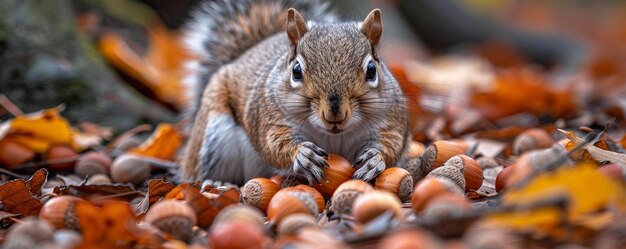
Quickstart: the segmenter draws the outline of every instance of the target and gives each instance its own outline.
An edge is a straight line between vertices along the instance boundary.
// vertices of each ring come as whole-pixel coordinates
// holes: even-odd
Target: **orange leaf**
[[[111,64],[131,77],[139,81],[143,86],[148,88],[159,100],[171,104],[180,109],[185,106],[187,99],[185,95],[182,79],[186,74],[184,70],[184,63],[193,57],[184,46],[180,34],[167,30],[164,26],[159,23],[154,23],[148,27],[149,48],[145,56],[141,56],[131,49],[122,36],[116,33],[110,32],[102,35],[100,42],[100,49],[104,56]]]
[[[198,185],[193,183],[183,183],[168,193],[165,198],[172,198],[180,200],[184,199],[187,204],[194,209],[198,219],[198,226],[205,228],[211,225],[215,217],[219,212],[222,209],[227,206],[237,204],[239,201],[239,192],[236,187],[216,188],[211,188],[208,193],[201,192]]]
[[[0,202],[2,202],[3,207],[3,211],[16,214],[21,214],[27,216],[37,215],[39,211],[43,205],[38,199],[34,198],[25,181],[21,179],[10,181],[0,185]]]
[[[135,214],[140,215],[146,213],[150,205],[154,203],[171,191],[171,190],[175,188],[174,184],[165,181],[161,179],[151,179],[149,182],[148,189],[147,193],[145,197],[142,201],[135,205],[133,205],[133,210]]]
[[[182,137],[178,130],[173,125],[165,123],[160,123],[153,135],[146,141],[138,147],[130,150],[130,152],[143,156],[152,157],[161,159],[166,160],[172,160],[182,143]]]
[[[13,135],[12,137],[18,142],[28,147],[37,152],[43,153],[53,144],[72,144],[72,139],[69,122],[65,118],[61,117],[59,108],[51,108],[35,113],[16,117],[11,122],[11,128],[9,136]]]
[[[43,185],[44,185],[47,179],[48,173],[46,169],[39,169],[32,175],[30,179],[26,182],[29,189],[32,195],[37,195],[41,193]]]
[[[156,237],[145,230],[143,230],[137,226],[135,218],[128,203],[116,201],[106,201],[100,208],[88,202],[77,202],[75,208],[76,215],[77,215],[83,237],[83,248],[89,248],[85,245],[98,245],[105,248],[110,247],[140,247],[140,245],[147,245],[156,243]]]

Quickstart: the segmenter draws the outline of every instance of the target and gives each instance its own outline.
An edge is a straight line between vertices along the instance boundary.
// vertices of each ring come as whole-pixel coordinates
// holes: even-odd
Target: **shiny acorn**
[[[405,169],[396,167],[392,167],[385,170],[378,176],[375,182],[375,189],[380,190],[386,191],[392,193],[398,197],[401,201],[406,202],[410,200],[413,187],[413,179],[410,173]]]
[[[265,213],[271,199],[280,189],[279,185],[273,181],[269,179],[265,178],[255,178],[250,180],[240,189],[241,193],[240,198],[241,203],[255,207]]]

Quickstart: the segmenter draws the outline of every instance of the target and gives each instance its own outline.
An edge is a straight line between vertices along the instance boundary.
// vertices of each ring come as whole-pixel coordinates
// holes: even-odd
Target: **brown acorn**
[[[45,159],[50,161],[63,160],[67,160],[67,162],[57,163],[52,163],[48,165],[48,168],[52,170],[67,170],[73,168],[78,158],[78,153],[76,153],[74,149],[66,145],[54,145],[49,148],[46,154]]]
[[[332,206],[331,207],[332,211],[338,214],[347,214],[351,213],[352,203],[362,194],[367,193],[373,191],[374,189],[371,185],[366,182],[359,180],[350,180],[345,182],[339,186],[333,195],[331,199]]]
[[[314,216],[318,214],[317,212],[318,208],[315,200],[310,194],[303,191],[279,191],[271,200],[268,206],[267,213],[267,219],[274,224],[278,224],[286,217],[292,214],[301,213]]]
[[[80,176],[83,177],[100,174],[108,175],[109,169],[111,165],[111,159],[106,154],[98,152],[92,151],[87,153],[86,153],[80,157],[76,163],[75,168],[75,173]]]
[[[432,170],[443,165],[448,159],[456,155],[464,154],[464,150],[457,144],[453,142],[442,140],[433,142],[430,146],[429,145],[426,149],[422,157],[422,165],[428,169]]]
[[[262,213],[256,208],[245,205],[230,205],[219,211],[212,224],[214,226],[218,224],[223,223],[234,221],[248,222],[249,223],[258,225],[259,227],[263,226],[264,222],[264,214]]]
[[[517,136],[513,143],[512,150],[513,148],[513,154],[518,155],[531,150],[542,148],[547,148],[551,146],[554,142],[551,136],[545,130],[538,128],[532,128],[526,130]]]
[[[443,166],[453,166],[458,167],[463,169],[463,173],[466,184],[465,189],[466,192],[478,190],[481,186],[483,181],[483,174],[482,170],[477,162],[472,158],[468,156],[464,155],[458,155],[449,159]]]
[[[111,183],[111,179],[106,175],[102,174],[94,174],[96,175],[91,175],[88,179],[86,183],[88,185],[98,185],[109,184]]]
[[[187,241],[191,236],[193,227],[196,223],[196,215],[193,209],[186,204],[180,201],[173,200],[167,199],[169,200],[163,200],[158,202],[151,207],[146,214],[144,219],[147,223],[151,224],[160,230],[171,235],[178,240]]]
[[[128,154],[123,154],[114,160],[111,166],[111,176],[113,181],[120,183],[132,183],[138,185],[142,183],[150,176],[150,172],[151,168],[148,162],[134,155],[126,153]]]
[[[212,246],[213,249],[257,249],[268,248],[271,241],[263,231],[261,227],[246,222],[236,221],[232,221],[219,224],[211,227],[211,231],[209,236]]]
[[[437,238],[425,231],[419,230],[402,230],[400,231],[392,232],[387,235],[382,239],[378,248],[391,249],[423,249],[440,248],[444,248],[441,242],[437,240]]]
[[[426,177],[446,178],[450,180],[456,184],[460,189],[465,190],[466,188],[466,184],[465,177],[463,172],[463,168],[460,168],[456,166],[443,166],[435,169],[430,172]]]
[[[39,213],[39,218],[48,222],[53,225],[57,229],[69,229],[79,231],[80,226],[76,215],[75,208],[76,203],[83,200],[77,197],[71,196],[58,196],[52,198],[45,203],[41,209]]]
[[[281,188],[283,188],[295,186],[300,184],[296,176],[292,175],[275,175],[270,178],[269,179],[273,181],[275,183]]]
[[[396,195],[387,192],[379,191],[374,191],[360,195],[354,202],[352,208],[352,213],[355,219],[362,224],[365,224],[383,214],[389,211],[393,213],[395,218],[397,219],[401,218],[402,213],[401,211],[402,207],[400,201]]]
[[[385,170],[377,177],[375,184],[375,188],[378,190],[382,190],[387,191],[394,194],[399,197],[401,201],[406,202],[410,200],[413,187],[413,179],[410,173],[405,169],[396,167],[392,167]]]
[[[30,161],[34,158],[36,154],[29,148],[19,143],[11,141],[7,139],[2,139],[4,140],[0,140],[0,165],[10,168],[13,166],[20,165],[26,163]]]
[[[315,200],[318,207],[318,213],[320,213],[324,211],[325,207],[325,202],[324,198],[321,193],[314,188],[307,185],[300,184],[292,187],[283,188],[283,189],[279,191],[301,191],[309,193],[314,199]]]
[[[265,178],[255,178],[248,181],[241,189],[241,196],[240,194],[241,203],[255,207],[265,213],[268,205],[273,196],[280,190],[280,187],[274,182],[269,179]]]
[[[463,195],[463,189],[459,188],[457,184],[446,178],[434,178],[428,177],[419,181],[416,185],[413,191],[412,196],[411,202],[414,212],[418,214],[423,211],[424,207],[433,199],[437,196],[447,193],[453,193],[459,195]]]
[[[301,229],[308,227],[317,227],[319,226],[316,219],[310,215],[302,214],[292,214],[283,219],[279,225],[278,223],[277,231],[278,237],[290,236],[294,236],[298,234]]]
[[[330,166],[324,169],[324,178],[329,182],[322,182],[318,185],[314,185],[314,188],[318,190],[324,197],[330,198],[339,186],[343,183],[351,179],[355,171],[354,167],[345,159],[338,155],[334,154],[329,154],[328,163]]]

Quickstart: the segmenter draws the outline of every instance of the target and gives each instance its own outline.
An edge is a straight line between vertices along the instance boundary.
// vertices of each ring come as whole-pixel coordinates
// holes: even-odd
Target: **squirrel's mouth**
[[[337,126],[333,126],[332,128],[327,128],[326,131],[332,134],[338,134],[344,131],[343,130],[343,129],[338,128]]]

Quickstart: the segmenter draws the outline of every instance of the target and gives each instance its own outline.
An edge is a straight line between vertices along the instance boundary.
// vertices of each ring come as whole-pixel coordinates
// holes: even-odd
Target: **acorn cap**
[[[304,214],[291,214],[285,218],[278,224],[277,233],[279,237],[290,236],[297,235],[302,228],[311,227],[317,227],[319,226],[316,219],[312,216]]]
[[[456,184],[460,189],[465,190],[466,184],[465,178],[462,169],[456,168],[458,167],[446,166],[442,166],[431,171],[427,176],[428,177],[445,178],[450,180]]]
[[[151,207],[145,215],[144,220],[162,231],[172,235],[175,238],[179,240],[185,241],[191,237],[193,227],[197,221],[196,215],[193,209],[183,202],[169,199],[158,202]]]
[[[345,182],[339,186],[333,195],[331,201],[332,204],[331,209],[337,214],[347,214],[351,213],[352,205],[356,198],[362,194],[370,192],[374,190],[374,188],[366,182],[359,180],[352,180]]]

